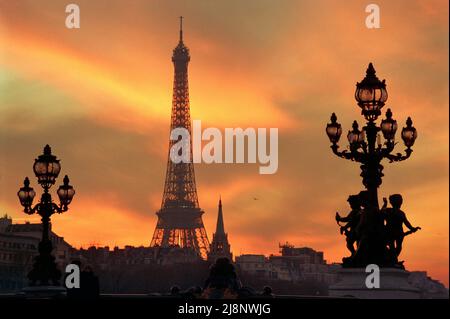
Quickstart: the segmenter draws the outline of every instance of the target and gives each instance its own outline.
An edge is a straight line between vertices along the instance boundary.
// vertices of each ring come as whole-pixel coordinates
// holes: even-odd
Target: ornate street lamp
[[[403,128],[401,133],[402,137],[402,141],[403,140],[405,145],[406,145],[409,151],[411,147],[412,147],[417,137],[417,132],[415,128],[413,127],[412,126],[412,121],[410,117],[409,116],[406,122],[407,126]]]
[[[365,135],[364,131],[360,131],[359,128],[357,121],[354,121],[352,125],[353,130],[348,132],[347,137],[350,147],[351,150],[356,150],[362,146],[364,145]]]
[[[36,158],[33,166],[33,170],[38,180],[38,183],[47,191],[55,182],[58,176],[61,169],[60,161],[55,156],[51,154],[51,149],[49,145],[44,146],[44,153]]]
[[[331,119],[331,123],[327,124],[326,131],[327,134],[330,140],[333,144],[337,144],[339,140],[342,133],[342,131],[341,124],[337,123],[337,118],[335,114],[336,113],[332,113]]]
[[[397,122],[396,120],[392,119],[392,113],[389,107],[386,112],[386,119],[381,120],[381,129],[384,137],[387,141],[391,142],[394,140],[396,132],[398,127]]]
[[[383,159],[387,159],[391,162],[402,161],[410,157],[412,151],[412,147],[417,137],[417,131],[412,125],[412,121],[409,117],[406,123],[407,126],[402,129],[401,136],[406,147],[404,156],[400,153],[392,154],[395,146],[395,135],[398,127],[396,120],[393,119],[391,109],[387,109],[386,114],[386,118],[382,120],[380,126],[377,126],[376,121],[388,97],[385,80],[381,81],[377,78],[375,70],[371,62],[367,70],[365,78],[356,84],[355,98],[367,123],[360,131],[356,121],[353,122],[353,129],[348,132],[347,138],[349,142],[349,150],[340,151],[338,143],[340,135],[342,131],[341,126],[337,121],[336,115],[333,113],[331,117],[331,122],[327,124],[326,132],[330,140],[333,153],[339,157],[360,163],[362,172],[363,183],[367,191],[366,203],[364,203],[368,210],[375,211],[379,211],[378,196],[377,191],[382,182],[383,172],[383,166],[380,164]],[[384,138],[384,143],[381,143],[380,130]],[[370,225],[371,229],[377,229],[376,225]],[[380,220],[376,218],[373,220]]]
[[[35,197],[36,193],[33,188],[30,187],[30,182],[28,177],[26,177],[24,181],[24,187],[20,188],[20,189],[17,195],[18,195],[21,204],[25,209],[25,213],[29,213],[30,208]]]
[[[64,184],[60,186],[57,192],[59,199],[60,199],[61,207],[66,210],[68,209],[68,205],[70,204],[75,193],[75,192],[74,188],[70,185],[69,184],[69,179],[67,175],[64,176],[63,182]]]
[[[371,62],[366,72],[366,77],[360,82],[356,84],[355,98],[357,101],[359,106],[362,110],[362,114],[367,120],[371,121],[376,120],[381,113],[381,110],[385,103],[388,97],[387,93],[386,88],[385,80],[381,81],[377,78],[375,70]]]
[[[70,184],[67,174],[64,178],[63,183],[57,191],[58,196],[60,200],[60,205],[55,204],[52,199],[49,189],[54,185],[61,169],[60,163],[56,156],[52,155],[50,146],[46,145],[44,149],[44,153],[37,158],[33,166],[33,170],[38,180],[44,191],[39,202],[33,207],[33,200],[36,194],[30,184],[28,177],[25,178],[23,187],[21,187],[17,194],[26,214],[30,215],[36,213],[41,217],[43,228],[41,241],[38,248],[39,254],[35,259],[33,267],[28,276],[32,285],[46,286],[50,284],[58,285],[61,273],[57,268],[54,257],[51,255],[52,249],[52,244],[49,238],[49,228],[51,215],[55,213],[62,213],[68,210],[68,206],[76,192]]]

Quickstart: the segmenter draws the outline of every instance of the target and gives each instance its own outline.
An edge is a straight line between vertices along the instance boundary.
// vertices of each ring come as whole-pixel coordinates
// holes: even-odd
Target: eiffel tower
[[[165,183],[161,209],[157,212],[158,220],[150,246],[155,247],[170,248],[175,247],[192,249],[205,260],[210,246],[202,219],[203,212],[199,206],[195,180],[194,167],[192,161],[192,141],[190,145],[191,162],[187,163],[173,163],[170,156],[170,150],[177,140],[170,140]],[[188,64],[190,60],[189,50],[183,42],[182,17],[180,17],[180,26],[179,43],[173,51],[172,60],[174,67],[174,77],[171,122],[171,130],[182,127],[187,129],[191,134],[191,126],[188,81]]]

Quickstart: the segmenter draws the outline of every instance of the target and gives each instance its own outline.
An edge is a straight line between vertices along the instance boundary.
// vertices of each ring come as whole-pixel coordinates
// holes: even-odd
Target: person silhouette
[[[226,295],[236,295],[241,287],[241,284],[237,277],[234,266],[233,266],[228,258],[222,257],[224,258],[218,258],[215,263],[211,266],[209,275],[205,283],[204,296],[207,298],[222,298]]]
[[[400,194],[394,194],[389,197],[389,201],[392,207],[391,209],[387,207],[388,203],[386,198],[383,198],[384,205],[381,210],[383,214],[385,221],[385,228],[387,240],[387,244],[391,252],[395,253],[395,257],[399,256],[402,250],[402,245],[404,237],[409,234],[414,233],[422,228],[418,227],[413,227],[406,217],[406,215],[401,209],[403,199]],[[405,233],[403,229],[403,224],[410,230]]]
[[[98,278],[94,273],[91,267],[88,264],[80,273],[80,288],[67,288],[67,298],[74,299],[95,299],[99,297],[99,282]],[[75,260],[71,263],[77,265],[81,270],[82,264],[80,260]]]
[[[81,273],[81,277],[80,284],[83,295],[83,298],[88,299],[95,299],[99,297],[99,279],[94,273],[91,267],[92,266],[87,265]]]
[[[175,285],[170,287],[170,296],[175,297],[179,297],[181,292],[181,288],[177,285]]]
[[[261,294],[262,297],[271,298],[275,297],[274,296],[272,292],[272,288],[269,286],[264,286],[263,290]]]

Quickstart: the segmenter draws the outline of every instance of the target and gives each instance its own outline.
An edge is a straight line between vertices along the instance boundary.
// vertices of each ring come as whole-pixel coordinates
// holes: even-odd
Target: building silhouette
[[[191,250],[204,259],[208,256],[209,243],[207,235],[202,219],[204,212],[199,206],[195,178],[194,167],[192,161],[192,143],[185,143],[185,147],[190,149],[188,162],[173,163],[171,156],[171,150],[174,145],[182,140],[180,135],[178,140],[169,139],[169,150],[165,183],[161,209],[157,212],[158,220],[150,246],[161,248],[161,252],[167,252],[174,248],[179,248]],[[171,132],[177,128],[184,128],[191,134],[191,126],[188,81],[188,64],[190,60],[189,50],[185,45],[183,41],[182,18],[180,16],[180,26],[179,43],[173,51],[172,60],[174,67],[174,77],[171,122]]]
[[[280,245],[280,255],[271,255],[267,257],[263,255],[255,254],[245,254],[236,257],[236,265],[239,271],[244,274],[250,274],[262,279],[272,281],[300,282],[309,281],[313,281],[323,283],[328,285],[337,282],[337,271],[341,267],[334,264],[328,264],[324,258],[323,253],[308,247],[295,247],[288,243]]]
[[[31,270],[34,258],[38,253],[38,246],[42,236],[42,223],[31,223],[15,224],[9,216],[5,215],[0,218],[0,292],[9,291],[17,291],[28,284],[27,274]],[[70,261],[73,249],[64,239],[53,232],[50,223],[50,232],[49,236],[53,246],[52,254],[55,256],[59,269],[63,270]]]
[[[218,208],[218,214],[216,228],[212,241],[210,245],[210,250],[208,254],[208,261],[213,262],[218,258],[225,257],[232,261],[232,254],[230,250],[230,245],[228,241],[228,235],[225,231],[224,224],[222,202],[220,198]]]
[[[52,231],[50,235],[58,265],[61,270],[74,260],[80,260],[83,265],[91,266],[99,276],[101,293],[133,293],[166,292],[175,282],[185,288],[201,284],[210,264],[197,257],[195,263],[190,255],[197,255],[194,250],[179,248],[168,249],[170,254],[161,258],[159,248],[126,246],[122,248],[94,247],[74,249],[64,239]],[[328,264],[323,258],[323,253],[307,247],[298,248],[286,243],[280,246],[280,255],[254,255],[246,254],[236,257],[236,267],[241,279],[257,288],[268,284],[281,293],[294,294],[302,292],[308,294],[314,293],[316,288],[322,284],[327,285],[336,281],[337,272],[341,266],[337,264]],[[0,293],[17,292],[28,284],[26,276],[32,265],[34,257],[38,254],[37,247],[41,237],[42,225],[33,223],[14,224],[11,217],[6,216],[0,217]],[[409,282],[421,291],[422,298],[448,298],[448,290],[443,284],[429,277],[426,272],[415,271],[410,274]],[[226,234],[223,222],[223,211],[219,208],[218,225],[211,244],[210,259],[214,256],[217,234]]]

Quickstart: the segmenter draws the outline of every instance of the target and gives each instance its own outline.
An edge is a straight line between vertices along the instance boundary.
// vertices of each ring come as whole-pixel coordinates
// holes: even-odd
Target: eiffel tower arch
[[[170,150],[177,140],[169,140],[169,150],[164,191],[161,207],[157,214],[158,220],[150,246],[154,247],[169,248],[176,247],[193,249],[199,256],[206,259],[209,247],[209,243],[207,235],[202,219],[204,212],[199,206],[195,179],[194,166],[192,162],[192,141],[190,153],[191,159],[190,163],[173,163],[170,157]],[[171,131],[176,128],[186,128],[191,134],[191,126],[188,81],[188,64],[190,60],[189,50],[183,42],[182,17],[180,17],[180,34],[179,43],[173,51],[172,60],[174,67],[174,76],[171,121]]]

